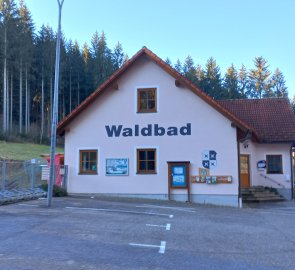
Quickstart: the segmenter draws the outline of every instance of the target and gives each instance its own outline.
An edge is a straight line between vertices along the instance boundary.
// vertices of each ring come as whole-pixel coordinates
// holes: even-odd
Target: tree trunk
[[[10,95],[11,95],[10,100],[10,129],[12,132],[13,122],[13,75],[11,72],[11,80]]]
[[[22,74],[22,58],[20,61],[20,81],[19,98],[19,132],[22,133],[22,125],[23,127],[22,120],[22,113],[23,115],[22,109],[23,111],[22,104],[23,106],[22,101],[22,85],[23,81]]]
[[[10,122],[9,118],[10,102],[10,98],[9,91],[10,93],[9,82],[9,70],[7,70],[7,78],[6,78],[7,80],[6,85],[7,87],[6,92],[7,90],[6,95],[7,99],[6,112],[6,131],[9,131],[9,120]]]
[[[69,114],[72,110],[72,69],[70,66],[70,100],[69,105],[70,107]]]
[[[6,132],[7,130],[7,115],[6,117],[7,109],[7,48],[6,50],[7,44],[7,31],[5,27],[4,29],[4,61],[3,78],[3,132]]]
[[[28,87],[27,72],[27,68],[26,66],[25,75],[25,133],[28,133]]]
[[[44,131],[44,82],[43,71],[43,67],[42,69],[42,74],[41,91],[41,130],[40,143],[42,143]]]
[[[79,80],[80,82],[79,78],[80,80],[79,76],[79,72],[78,74],[78,80],[77,91],[78,93],[77,94],[78,98],[77,96],[77,103],[78,101],[77,107],[80,103],[80,85]]]

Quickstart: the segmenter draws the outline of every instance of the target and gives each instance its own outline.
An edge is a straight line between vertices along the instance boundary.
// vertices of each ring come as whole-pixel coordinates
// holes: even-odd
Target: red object
[[[62,184],[62,175],[60,173],[60,169],[64,164],[64,154],[61,154],[59,153],[55,155],[54,163],[56,172],[56,184],[57,186],[61,186]],[[47,155],[43,157],[47,160],[48,164],[49,167],[50,165],[50,157],[51,156]]]

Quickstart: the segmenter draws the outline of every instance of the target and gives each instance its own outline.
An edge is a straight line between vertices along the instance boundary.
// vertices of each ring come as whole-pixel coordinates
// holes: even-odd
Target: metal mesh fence
[[[27,200],[42,197],[46,197],[46,193],[42,188],[41,190],[41,185],[47,182],[49,175],[47,174],[48,170],[47,162],[42,159],[35,159],[23,162],[11,161],[0,161],[0,204],[4,204],[21,200]],[[67,166],[60,167],[58,164],[55,169],[56,174],[57,178],[61,178],[61,182],[58,184],[65,188],[66,186]]]

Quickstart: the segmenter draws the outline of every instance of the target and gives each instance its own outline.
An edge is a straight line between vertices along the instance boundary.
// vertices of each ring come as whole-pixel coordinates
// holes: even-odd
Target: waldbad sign
[[[149,137],[152,136],[165,136],[163,135],[172,136],[179,136],[177,135],[186,136],[190,136],[191,134],[191,123],[187,123],[187,124],[178,128],[173,126],[167,128],[160,126],[157,124],[149,124],[143,127],[137,124],[135,124],[133,128],[129,127],[125,127],[122,125],[110,125],[112,126],[107,125],[105,126],[106,132],[108,137],[117,137],[124,136],[122,137],[143,136]]]

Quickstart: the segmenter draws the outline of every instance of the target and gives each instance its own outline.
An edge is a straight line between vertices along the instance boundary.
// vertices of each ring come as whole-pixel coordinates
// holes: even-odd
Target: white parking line
[[[169,209],[181,211],[186,212],[195,213],[195,211],[191,210],[188,209],[194,209],[192,208],[186,208],[172,207],[168,207],[153,205],[143,204],[145,205],[139,205],[135,207],[140,208],[156,208]]]
[[[153,227],[159,227],[166,228],[166,230],[170,230],[171,226],[171,224],[161,225],[150,224],[146,224],[146,226]]]
[[[133,246],[144,247],[155,248],[159,248],[159,251],[158,252],[162,254],[164,254],[165,253],[166,243],[165,241],[161,241],[161,242],[160,246],[156,245],[142,244],[133,243],[129,243],[129,245]]]
[[[23,206],[34,207],[38,207],[38,205],[26,204],[18,204],[19,206]]]
[[[256,210],[255,212],[263,214],[275,214],[284,215],[291,216],[295,216],[295,212],[280,211],[268,210]]]
[[[65,207],[66,209],[81,210],[99,211],[104,212],[117,212],[122,213],[139,214],[149,215],[158,216],[163,216],[171,218],[173,218],[173,215],[167,214],[156,213],[150,212],[140,212],[134,211],[120,210],[108,209],[90,208],[71,207],[70,207]]]

